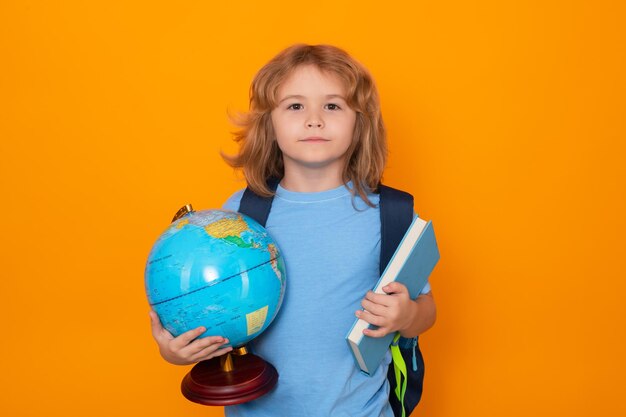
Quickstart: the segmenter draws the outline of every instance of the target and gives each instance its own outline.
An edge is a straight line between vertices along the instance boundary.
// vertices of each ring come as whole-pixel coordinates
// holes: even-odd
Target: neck
[[[285,174],[281,182],[281,186],[289,191],[300,192],[318,192],[325,191],[339,187],[343,184],[342,177],[342,170],[338,169],[317,169],[304,169],[300,167],[297,169],[292,169],[285,163]]]

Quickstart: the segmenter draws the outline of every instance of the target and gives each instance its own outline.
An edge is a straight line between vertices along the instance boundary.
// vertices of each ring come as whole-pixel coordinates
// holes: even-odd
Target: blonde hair
[[[372,205],[367,196],[368,192],[376,190],[381,180],[387,156],[386,133],[381,113],[378,93],[373,79],[366,68],[341,49],[330,45],[314,45],[296,44],[282,51],[261,68],[254,78],[249,91],[249,111],[232,120],[241,129],[234,134],[234,139],[239,145],[239,152],[234,155],[221,154],[225,161],[234,168],[242,170],[248,185],[256,194],[267,197],[273,194],[265,182],[271,177],[282,178],[284,171],[282,153],[277,144],[271,119],[271,111],[278,105],[277,94],[279,87],[292,73],[298,67],[304,65],[314,65],[321,71],[339,76],[346,86],[348,106],[356,112],[356,120],[352,143],[346,153],[346,163],[342,175],[344,186],[351,180],[353,184],[353,195],[358,194],[368,205]]]

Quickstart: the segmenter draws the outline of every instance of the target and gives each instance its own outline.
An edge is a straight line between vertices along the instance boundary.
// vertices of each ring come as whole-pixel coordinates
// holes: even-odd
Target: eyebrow
[[[305,99],[305,96],[299,95],[288,95],[281,100],[280,99],[279,104],[286,100],[295,98],[298,99]],[[328,98],[326,99],[339,98],[345,101],[346,100],[342,95],[338,94],[329,94],[324,97]]]

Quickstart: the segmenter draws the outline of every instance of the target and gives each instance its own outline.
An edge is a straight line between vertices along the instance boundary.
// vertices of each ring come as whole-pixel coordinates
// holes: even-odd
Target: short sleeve
[[[229,197],[226,201],[222,206],[222,209],[234,211],[238,211],[241,200],[245,189],[242,189],[237,191]]]

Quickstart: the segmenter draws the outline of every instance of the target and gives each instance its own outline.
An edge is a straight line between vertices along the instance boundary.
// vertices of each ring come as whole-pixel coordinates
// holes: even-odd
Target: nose
[[[322,128],[324,124],[321,117],[318,116],[320,115],[315,114],[311,114],[307,119],[306,124],[308,128]]]

